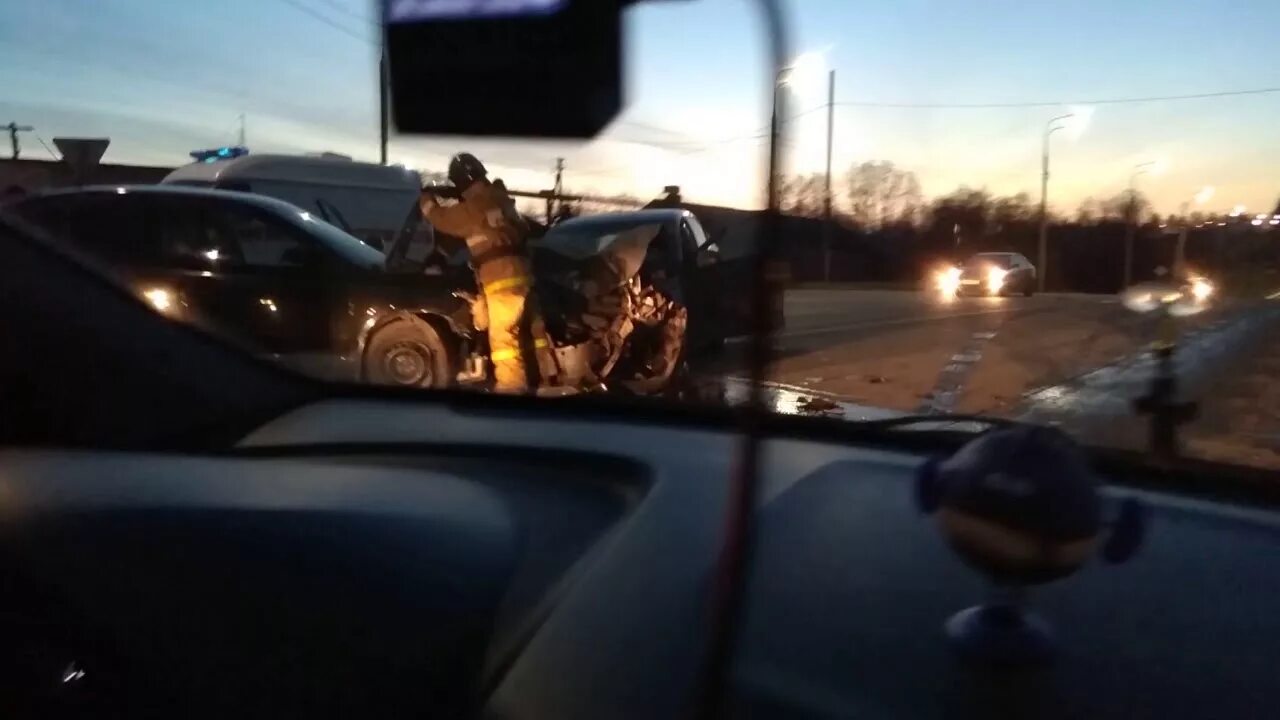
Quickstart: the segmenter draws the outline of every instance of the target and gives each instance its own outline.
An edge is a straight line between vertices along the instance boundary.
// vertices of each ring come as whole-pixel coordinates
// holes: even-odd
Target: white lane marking
[[[1273,300],[1280,299],[1280,291],[1277,291],[1265,297],[1268,300]]]

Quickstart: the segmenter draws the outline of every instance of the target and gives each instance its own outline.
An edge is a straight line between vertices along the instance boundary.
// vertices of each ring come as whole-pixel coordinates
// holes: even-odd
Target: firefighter
[[[486,306],[490,356],[493,365],[497,392],[526,393],[530,390],[530,371],[540,374],[550,374],[541,359],[546,358],[549,346],[537,304],[531,296],[533,281],[530,264],[524,252],[528,230],[501,181],[489,182],[484,165],[473,155],[461,152],[451,160],[448,178],[460,193],[460,199],[456,204],[442,205],[433,193],[423,192],[420,203],[423,215],[438,231],[465,239],[480,292]]]

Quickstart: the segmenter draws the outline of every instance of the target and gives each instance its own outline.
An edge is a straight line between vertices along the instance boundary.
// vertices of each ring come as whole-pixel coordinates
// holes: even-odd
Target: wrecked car
[[[719,344],[732,324],[713,308],[719,294],[715,291],[716,248],[706,241],[693,215],[681,210],[650,210],[579,218],[556,225],[542,237],[531,240],[529,250],[536,280],[535,291],[554,350],[557,389],[566,392],[620,392],[650,395],[678,388],[690,360]],[[407,234],[391,248],[386,265],[401,273],[412,271],[449,279],[458,289],[455,294],[472,305],[471,321],[458,337],[459,380],[463,385],[489,381],[484,308],[465,264],[465,250],[447,258],[424,250],[425,241],[412,241]],[[381,320],[374,328],[374,338],[383,327]]]

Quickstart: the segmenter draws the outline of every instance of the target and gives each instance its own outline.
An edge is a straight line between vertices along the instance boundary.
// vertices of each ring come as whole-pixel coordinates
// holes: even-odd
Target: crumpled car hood
[[[535,253],[552,253],[572,263],[585,263],[597,258],[600,265],[592,274],[594,279],[606,286],[619,287],[639,272],[651,244],[661,231],[662,225],[655,223],[636,226],[617,233],[595,234],[553,231],[531,243]]]

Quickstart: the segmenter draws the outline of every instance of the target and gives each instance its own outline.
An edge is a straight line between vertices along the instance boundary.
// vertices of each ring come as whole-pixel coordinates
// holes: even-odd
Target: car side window
[[[693,235],[694,245],[694,250],[701,249],[708,241],[708,236],[703,228],[696,218],[690,217],[685,220],[690,228]]]
[[[149,231],[145,204],[139,196],[111,194],[86,195],[70,199],[68,203],[50,208],[50,212],[63,215],[59,228],[53,232],[59,232],[81,249],[114,265],[129,266],[151,266],[162,264],[153,236]]]
[[[650,245],[643,264],[650,273],[659,273],[666,276],[679,273],[679,244],[684,241],[680,236],[673,237],[670,224],[664,224],[658,234],[653,240]]]
[[[686,258],[691,258],[695,256],[698,248],[698,239],[690,223],[686,220],[682,220],[680,224],[681,232],[681,241],[682,255]]]
[[[189,270],[206,270],[221,269],[240,264],[240,248],[228,237],[207,221],[207,207],[196,198],[176,197],[157,197],[151,204],[151,215],[153,230],[157,238],[160,252],[166,265]]]
[[[323,263],[323,255],[317,247],[285,223],[250,208],[231,205],[220,205],[211,220],[228,239],[239,248],[241,262],[247,267],[268,268],[313,268]]]

